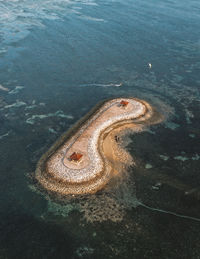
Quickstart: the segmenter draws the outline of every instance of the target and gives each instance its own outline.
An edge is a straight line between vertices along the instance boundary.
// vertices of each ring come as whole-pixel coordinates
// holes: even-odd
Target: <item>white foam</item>
[[[69,0],[23,0],[0,0],[0,33],[3,39],[6,44],[20,40],[28,35],[30,30],[33,26],[44,27],[44,19],[53,20],[62,19],[67,13],[71,13],[76,11],[76,7],[82,4],[87,5],[96,5],[95,1],[93,0],[88,1],[84,0],[77,1]],[[87,17],[96,21],[102,20],[94,17]],[[82,13],[79,12],[77,17],[81,17]],[[5,52],[5,47],[2,51]]]
[[[90,16],[85,15],[81,15],[80,18],[90,21],[101,22],[105,22],[105,20],[103,19]]]
[[[9,94],[17,94],[23,89],[25,88],[22,86],[16,86],[13,90],[9,91]]]
[[[18,108],[26,105],[26,103],[22,101],[17,100],[15,103],[8,105],[7,104],[4,108],[6,109],[13,108]]]
[[[8,132],[2,135],[0,135],[0,140],[8,136],[9,136],[9,135],[11,131],[8,131]]]
[[[0,90],[8,92],[6,91],[9,91],[9,89],[5,87],[0,84]]]
[[[26,119],[26,123],[28,124],[32,124],[32,126],[35,122],[35,121],[39,119],[40,120],[50,117],[57,117],[69,119],[73,119],[74,117],[72,115],[68,115],[64,114],[62,110],[60,110],[54,113],[42,114],[37,114],[33,115],[30,117]]]

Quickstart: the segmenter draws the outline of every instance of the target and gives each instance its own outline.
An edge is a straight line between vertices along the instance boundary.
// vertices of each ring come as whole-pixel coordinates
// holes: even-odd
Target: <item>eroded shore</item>
[[[141,130],[145,123],[152,123],[151,119],[154,114],[152,107],[144,101],[132,98],[117,98],[111,100],[105,101],[97,106],[68,132],[61,137],[39,161],[36,170],[36,178],[39,184],[48,191],[52,192],[59,195],[80,194],[94,193],[104,187],[113,176],[120,173],[126,167],[133,163],[131,156],[119,145],[119,136],[122,132],[130,129],[133,131]],[[76,157],[77,153],[81,158]]]

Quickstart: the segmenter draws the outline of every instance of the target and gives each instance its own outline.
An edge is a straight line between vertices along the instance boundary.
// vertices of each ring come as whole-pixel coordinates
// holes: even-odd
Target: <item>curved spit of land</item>
[[[106,134],[117,128],[120,128],[120,125],[128,124],[135,121],[144,121],[152,115],[152,109],[146,102],[131,98],[117,98],[105,102],[99,107],[83,122],[74,130],[69,134],[67,134],[67,138],[63,137],[62,140],[63,142],[56,145],[40,159],[36,171],[36,178],[41,185],[46,189],[55,193],[63,195],[72,194],[82,194],[95,192],[103,187],[109,180],[112,174],[112,167],[107,158],[103,149],[103,145]],[[106,153],[113,152],[112,147],[108,145]],[[114,142],[117,142],[117,136],[114,136]],[[122,160],[123,160],[123,151],[120,155]],[[126,160],[125,155],[124,160]]]

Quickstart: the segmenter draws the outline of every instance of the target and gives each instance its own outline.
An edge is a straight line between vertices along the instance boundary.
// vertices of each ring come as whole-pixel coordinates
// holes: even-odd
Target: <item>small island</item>
[[[37,181],[46,191],[61,195],[76,195],[94,193],[104,187],[114,175],[116,175],[121,171],[120,167],[131,164],[131,156],[120,146],[120,132],[131,128],[138,130],[139,125],[144,125],[144,122],[149,121],[153,114],[153,109],[147,102],[129,97],[130,98],[117,98],[105,101],[98,105],[72,128],[59,139],[42,157],[38,163],[35,176]]]

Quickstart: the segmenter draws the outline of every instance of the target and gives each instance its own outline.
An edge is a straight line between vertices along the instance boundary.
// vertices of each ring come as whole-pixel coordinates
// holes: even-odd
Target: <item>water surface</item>
[[[0,165],[0,198],[0,258],[7,258],[200,258],[200,212],[200,178],[199,174],[200,160],[199,130],[200,126],[200,78],[200,3],[196,0],[173,0],[169,1],[137,0],[93,0],[89,1],[47,0],[1,0],[0,5],[0,84],[9,91],[0,89]],[[146,132],[135,134],[124,140],[135,161],[135,166],[129,169],[127,182],[113,192],[100,193],[87,199],[87,208],[94,207],[94,212],[108,208],[108,215],[113,208],[112,199],[117,199],[118,204],[123,207],[123,218],[116,222],[102,215],[103,221],[87,222],[83,212],[73,204],[61,204],[48,199],[34,188],[29,176],[35,169],[38,159],[54,142],[63,133],[102,99],[125,95],[144,99],[157,108],[166,118],[161,124],[151,126]],[[99,197],[106,197],[105,202]]]

